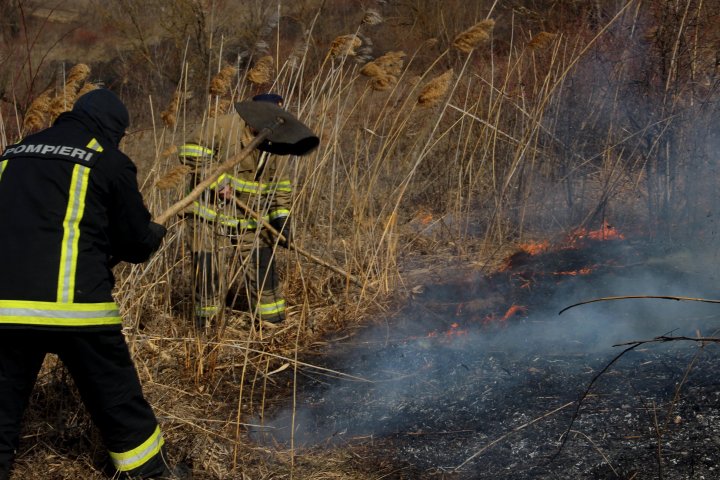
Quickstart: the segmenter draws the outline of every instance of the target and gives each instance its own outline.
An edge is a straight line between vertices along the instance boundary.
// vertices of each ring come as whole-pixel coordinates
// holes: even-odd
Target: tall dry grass
[[[671,74],[662,81],[663,114],[628,112],[628,87],[639,75],[636,56],[646,52],[643,27],[653,19],[632,1],[596,27],[570,32],[538,31],[506,15],[468,23],[413,48],[393,46],[368,63],[355,54],[382,20],[380,13],[367,11],[359,18],[356,33],[337,32],[326,43],[317,43],[316,16],[293,45],[255,52],[251,58],[228,66],[223,59],[224,40],[216,38],[209,45],[215,62],[206,73],[206,84],[197,89],[197,60],[183,57],[173,93],[145,100],[148,124],[131,132],[122,146],[141,166],[141,181],[149,208],[157,215],[185,193],[187,170],[179,166],[174,149],[196,125],[212,123],[217,113],[260,91],[276,91],[286,98],[285,106],[320,135],[321,145],[310,157],[285,159],[295,187],[292,220],[297,244],[364,281],[361,287],[290,250],[277,252],[290,304],[288,320],[278,328],[255,328],[252,313],[233,310],[208,332],[195,331],[190,320],[192,266],[180,219],[172,222],[162,250],[146,264],[119,268],[117,298],[129,322],[126,331],[149,395],[165,425],[174,455],[187,456],[210,478],[232,478],[240,472],[253,470],[256,478],[273,477],[269,462],[259,460],[268,447],[248,444],[244,431],[249,424],[262,424],[270,408],[283,401],[295,402],[299,377],[306,371],[343,375],[322,370],[308,355],[324,342],[326,333],[385,319],[389,310],[412,286],[404,272],[412,262],[456,262],[490,268],[498,252],[528,236],[546,235],[608,218],[618,225],[649,222],[694,172],[666,167],[679,140],[702,140],[691,134],[688,111],[712,119],[718,112],[691,105],[678,106],[677,92],[690,92],[678,66],[683,54],[674,48],[666,52]],[[313,478],[294,461],[302,453],[291,445],[276,448],[273,467],[294,478]],[[687,38],[688,26],[708,11],[698,7],[691,19],[679,17],[662,45],[680,45]],[[245,258],[229,258],[225,285],[236,284],[247,266]],[[691,57],[695,70],[710,73],[699,48]],[[618,32],[633,32],[618,42]]]

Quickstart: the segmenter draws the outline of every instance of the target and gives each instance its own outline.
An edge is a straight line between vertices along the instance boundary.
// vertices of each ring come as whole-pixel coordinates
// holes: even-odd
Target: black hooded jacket
[[[72,111],[60,115],[52,127],[27,137],[19,143],[7,147],[0,158],[0,301],[0,327],[71,328],[118,328],[122,322],[111,294],[114,282],[109,258],[136,263],[144,262],[159,246],[163,237],[150,227],[150,214],[145,206],[137,185],[136,168],[132,161],[117,148],[129,122],[127,110],[120,100],[108,90],[101,89],[88,93],[79,99]]]

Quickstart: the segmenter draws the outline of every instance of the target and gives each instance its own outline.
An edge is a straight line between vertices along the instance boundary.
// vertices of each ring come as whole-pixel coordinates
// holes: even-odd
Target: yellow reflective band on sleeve
[[[275,219],[288,217],[290,214],[290,210],[288,209],[278,209],[271,211],[268,216],[269,220],[275,220]]]
[[[210,208],[202,205],[196,201],[191,206],[189,210],[198,217],[208,221],[219,223],[225,226],[243,229],[253,229],[257,228],[257,221],[253,219],[240,219],[221,214]]]
[[[263,185],[262,193],[266,194],[278,191],[287,192],[292,192],[292,188],[290,180],[284,180],[278,182],[272,183],[268,183]]]
[[[188,143],[180,146],[178,150],[178,155],[182,157],[213,157],[213,150],[197,144]]]
[[[57,327],[80,327],[118,325],[122,323],[118,307],[114,302],[94,303],[69,303],[30,301],[0,300],[0,324],[12,324]]]
[[[216,306],[198,306],[195,310],[195,316],[202,318],[207,318],[211,317],[215,315],[219,312],[220,308]]]
[[[2,175],[7,165],[8,160],[3,160],[5,161],[0,162],[0,180],[2,177]]]
[[[155,430],[148,439],[139,446],[127,452],[118,453],[110,451],[109,454],[113,463],[118,471],[125,472],[133,470],[145,464],[160,452],[161,447],[165,444],[159,426],[156,426]]]
[[[227,182],[230,177],[230,176],[224,173],[219,176],[217,180],[211,184],[210,183],[210,188],[213,189],[217,189],[219,185],[223,185]]]
[[[234,190],[240,193],[260,193],[262,190],[262,184],[258,182],[252,181],[246,181],[233,176],[227,175],[227,178],[230,182],[230,184]]]
[[[86,148],[88,148],[97,152],[103,152],[103,148],[97,140],[98,139],[92,138],[88,144],[87,143]]]
[[[262,303],[258,305],[259,313],[261,317],[263,316],[274,315],[285,311],[286,307],[285,301],[284,299],[271,303],[264,304]]]
[[[68,204],[66,210],[65,218],[63,222],[63,237],[61,245],[61,258],[58,278],[57,297],[57,302],[69,303],[74,301],[75,279],[78,255],[78,244],[81,233],[79,226],[83,216],[85,205],[85,200],[90,172],[90,168],[82,165],[75,164],[70,184]]]

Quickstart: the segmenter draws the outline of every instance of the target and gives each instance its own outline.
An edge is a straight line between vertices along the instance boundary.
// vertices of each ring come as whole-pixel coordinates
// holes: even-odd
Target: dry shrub
[[[48,114],[51,108],[53,89],[51,88],[41,93],[39,96],[34,99],[27,111],[24,120],[23,125],[26,130],[37,130],[47,126]]]
[[[332,43],[328,54],[333,57],[344,56],[356,56],[356,49],[360,47],[363,41],[355,34],[349,34],[336,37]]]
[[[558,35],[543,31],[534,36],[528,43],[528,47],[532,49],[543,49],[550,45]]]
[[[248,80],[255,85],[261,85],[269,83],[272,79],[274,70],[274,62],[273,57],[268,55],[269,56],[264,56],[259,59],[254,66],[248,73]]]
[[[236,74],[237,70],[234,66],[226,65],[211,81],[209,91],[210,94],[218,96],[222,96],[229,92],[233,76]]]
[[[446,94],[454,75],[454,70],[451,69],[430,81],[423,89],[418,97],[418,104],[424,107],[430,107],[436,105]]]
[[[491,19],[487,19],[476,24],[456,36],[453,42],[453,46],[462,52],[469,53],[478,46],[485,43],[490,40],[490,35],[494,27],[495,21]]]

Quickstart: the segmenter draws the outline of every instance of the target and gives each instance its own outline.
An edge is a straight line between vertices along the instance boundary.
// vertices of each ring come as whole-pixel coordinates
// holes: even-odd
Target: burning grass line
[[[662,299],[678,301],[691,301],[709,303],[720,304],[720,300],[677,296],[664,296],[642,295],[632,295],[628,296],[621,296],[603,297],[580,302],[571,305],[564,308],[557,313],[559,315],[572,308],[583,305],[604,301],[608,301],[632,299]]]
[[[458,472],[467,464],[485,451],[502,441],[514,434],[544,419],[557,413],[574,404],[574,400],[573,402],[569,402],[530,421],[515,428],[494,440],[476,452],[459,465],[450,470],[453,472]]]

